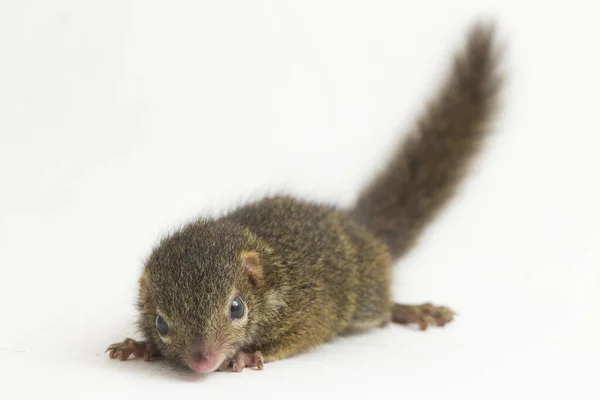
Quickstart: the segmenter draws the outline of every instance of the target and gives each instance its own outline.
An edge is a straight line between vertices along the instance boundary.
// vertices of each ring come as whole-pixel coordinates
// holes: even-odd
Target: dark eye
[[[230,307],[230,315],[231,319],[237,319],[241,318],[244,314],[244,305],[240,297],[236,296],[232,301]]]
[[[155,324],[158,331],[161,336],[167,336],[169,331],[168,325],[167,324],[161,316],[157,316]]]

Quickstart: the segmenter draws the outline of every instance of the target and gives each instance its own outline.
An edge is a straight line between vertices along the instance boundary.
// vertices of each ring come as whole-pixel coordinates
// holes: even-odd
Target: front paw
[[[127,337],[124,341],[110,345],[105,352],[109,352],[109,357],[113,359],[117,358],[122,361],[127,360],[132,354],[136,357],[143,357],[145,361],[152,361],[153,358],[159,356],[160,354],[156,348],[151,343],[145,342],[139,342]]]
[[[255,351],[254,353],[250,354],[239,352],[231,359],[226,361],[219,367],[218,371],[225,372],[227,371],[232,372],[242,372],[245,367],[249,367],[250,368],[255,367],[259,370],[263,370],[264,366],[264,361],[261,351]]]

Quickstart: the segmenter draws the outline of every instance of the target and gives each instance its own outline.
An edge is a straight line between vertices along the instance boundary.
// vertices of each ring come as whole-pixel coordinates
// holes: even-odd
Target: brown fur
[[[186,365],[195,352],[214,346],[238,369],[242,360],[252,360],[253,365],[262,365],[262,356],[268,361],[296,355],[343,334],[385,325],[390,319],[423,324],[449,322],[452,312],[429,305],[414,307],[394,305],[391,296],[391,267],[394,259],[405,253],[425,226],[451,197],[486,132],[493,112],[500,81],[496,71],[496,57],[491,26],[478,24],[470,32],[465,50],[457,54],[448,79],[420,119],[408,140],[400,146],[386,168],[360,195],[355,207],[349,210],[305,202],[288,197],[271,197],[239,208],[221,218],[194,221],[161,241],[147,260],[140,282],[139,323],[146,342],[111,347],[111,357],[128,358],[128,351],[150,357],[158,353],[172,361]],[[240,294],[246,308],[245,318],[233,322],[227,318],[232,296]],[[161,338],[154,325],[158,312],[169,325],[169,338]],[[154,353],[143,353],[149,347]]]
[[[491,130],[492,119],[495,115],[503,79],[498,70],[498,61],[500,54],[493,41],[494,26],[479,24],[471,30],[464,50],[456,54],[453,66],[440,90],[429,103],[405,141],[398,146],[390,161],[380,173],[360,195],[352,212],[352,216],[363,224],[389,245],[394,258],[402,257],[414,244],[420,234],[452,198],[475,156],[479,153],[483,141]]]

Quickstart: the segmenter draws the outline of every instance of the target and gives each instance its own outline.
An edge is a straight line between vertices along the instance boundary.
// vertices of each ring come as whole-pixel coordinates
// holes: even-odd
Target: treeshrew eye
[[[230,307],[230,318],[233,319],[238,319],[243,317],[244,313],[244,305],[240,296],[236,296],[232,301]]]
[[[156,327],[160,335],[164,337],[168,335],[169,331],[168,325],[160,315],[157,315],[156,322],[155,320]]]

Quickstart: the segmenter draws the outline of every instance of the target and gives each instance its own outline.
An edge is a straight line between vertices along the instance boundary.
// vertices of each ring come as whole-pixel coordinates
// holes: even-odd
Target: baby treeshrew
[[[160,357],[202,373],[220,370],[241,371],[246,367],[264,368],[262,364],[299,354],[344,334],[385,326],[389,322],[418,325],[422,330],[431,325],[442,326],[453,320],[453,310],[429,304],[411,305],[393,303],[391,292],[392,265],[411,249],[424,229],[448,203],[465,177],[470,163],[480,151],[496,113],[503,80],[498,68],[500,55],[492,23],[478,22],[466,34],[465,45],[455,55],[446,78],[385,166],[359,194],[354,204],[347,209],[308,202],[285,196],[273,196],[242,206],[219,218],[195,220],[161,240],[146,260],[139,282],[138,325],[144,337],[142,341],[127,339],[108,348],[109,357],[125,360],[132,355],[149,360]]]

